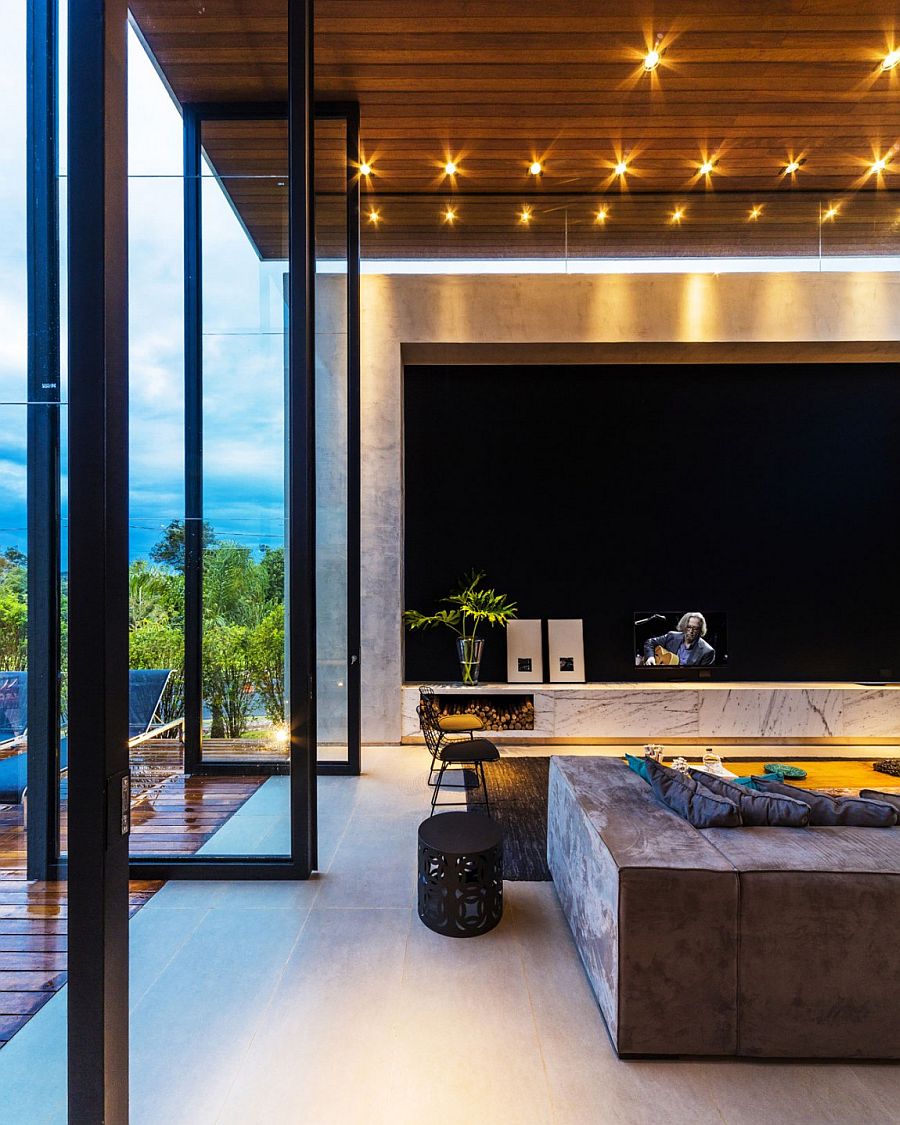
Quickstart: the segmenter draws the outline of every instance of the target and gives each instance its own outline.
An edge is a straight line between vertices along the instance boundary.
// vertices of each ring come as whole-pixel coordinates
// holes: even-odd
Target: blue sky
[[[133,556],[145,554],[167,521],[181,516],[183,508],[182,136],[180,115],[135,35],[129,30],[130,511]],[[280,542],[283,534],[283,394],[282,277],[286,263],[260,263],[216,181],[204,183],[204,430],[206,515],[223,535],[255,544]],[[27,331],[25,149],[25,0],[9,0],[0,6],[0,196],[0,550],[14,544],[25,550],[25,492]],[[61,209],[65,217],[65,153],[61,152]]]

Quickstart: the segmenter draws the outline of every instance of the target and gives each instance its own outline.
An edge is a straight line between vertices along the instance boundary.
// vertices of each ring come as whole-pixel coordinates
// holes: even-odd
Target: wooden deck
[[[22,820],[22,805],[0,807],[0,1048],[62,987],[67,978],[67,888],[65,882],[30,882],[25,879],[25,836]],[[137,799],[132,814],[131,855],[193,855],[266,780],[266,776],[171,778]],[[158,881],[132,881],[129,885],[129,910],[132,917],[164,884]],[[63,805],[61,829],[65,841],[66,809]]]
[[[195,776],[186,778],[182,775],[167,781],[160,787],[146,794],[135,806],[132,813],[131,855],[136,856],[157,855],[172,856],[195,854],[268,778],[264,775],[229,777],[211,777]]]

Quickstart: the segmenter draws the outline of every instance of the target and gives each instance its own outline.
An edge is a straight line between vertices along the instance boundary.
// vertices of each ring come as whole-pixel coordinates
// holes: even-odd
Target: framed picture
[[[542,642],[541,620],[513,619],[507,624],[507,680],[511,683],[526,683],[543,682]]]
[[[585,682],[583,639],[583,623],[581,619],[548,619],[549,682]]]

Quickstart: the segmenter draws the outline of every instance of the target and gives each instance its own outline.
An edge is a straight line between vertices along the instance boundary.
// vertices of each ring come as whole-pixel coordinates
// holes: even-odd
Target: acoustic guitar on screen
[[[668,665],[680,665],[680,660],[678,654],[663,648],[658,645],[653,649],[656,664],[657,666]]]

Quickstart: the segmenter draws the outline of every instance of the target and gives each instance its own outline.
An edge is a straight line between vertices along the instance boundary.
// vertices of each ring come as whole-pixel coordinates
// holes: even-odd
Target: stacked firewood
[[[460,701],[444,699],[440,700],[440,711],[442,715],[472,714],[479,717],[487,730],[534,730],[534,704],[532,699],[511,697],[512,698],[484,699]]]

